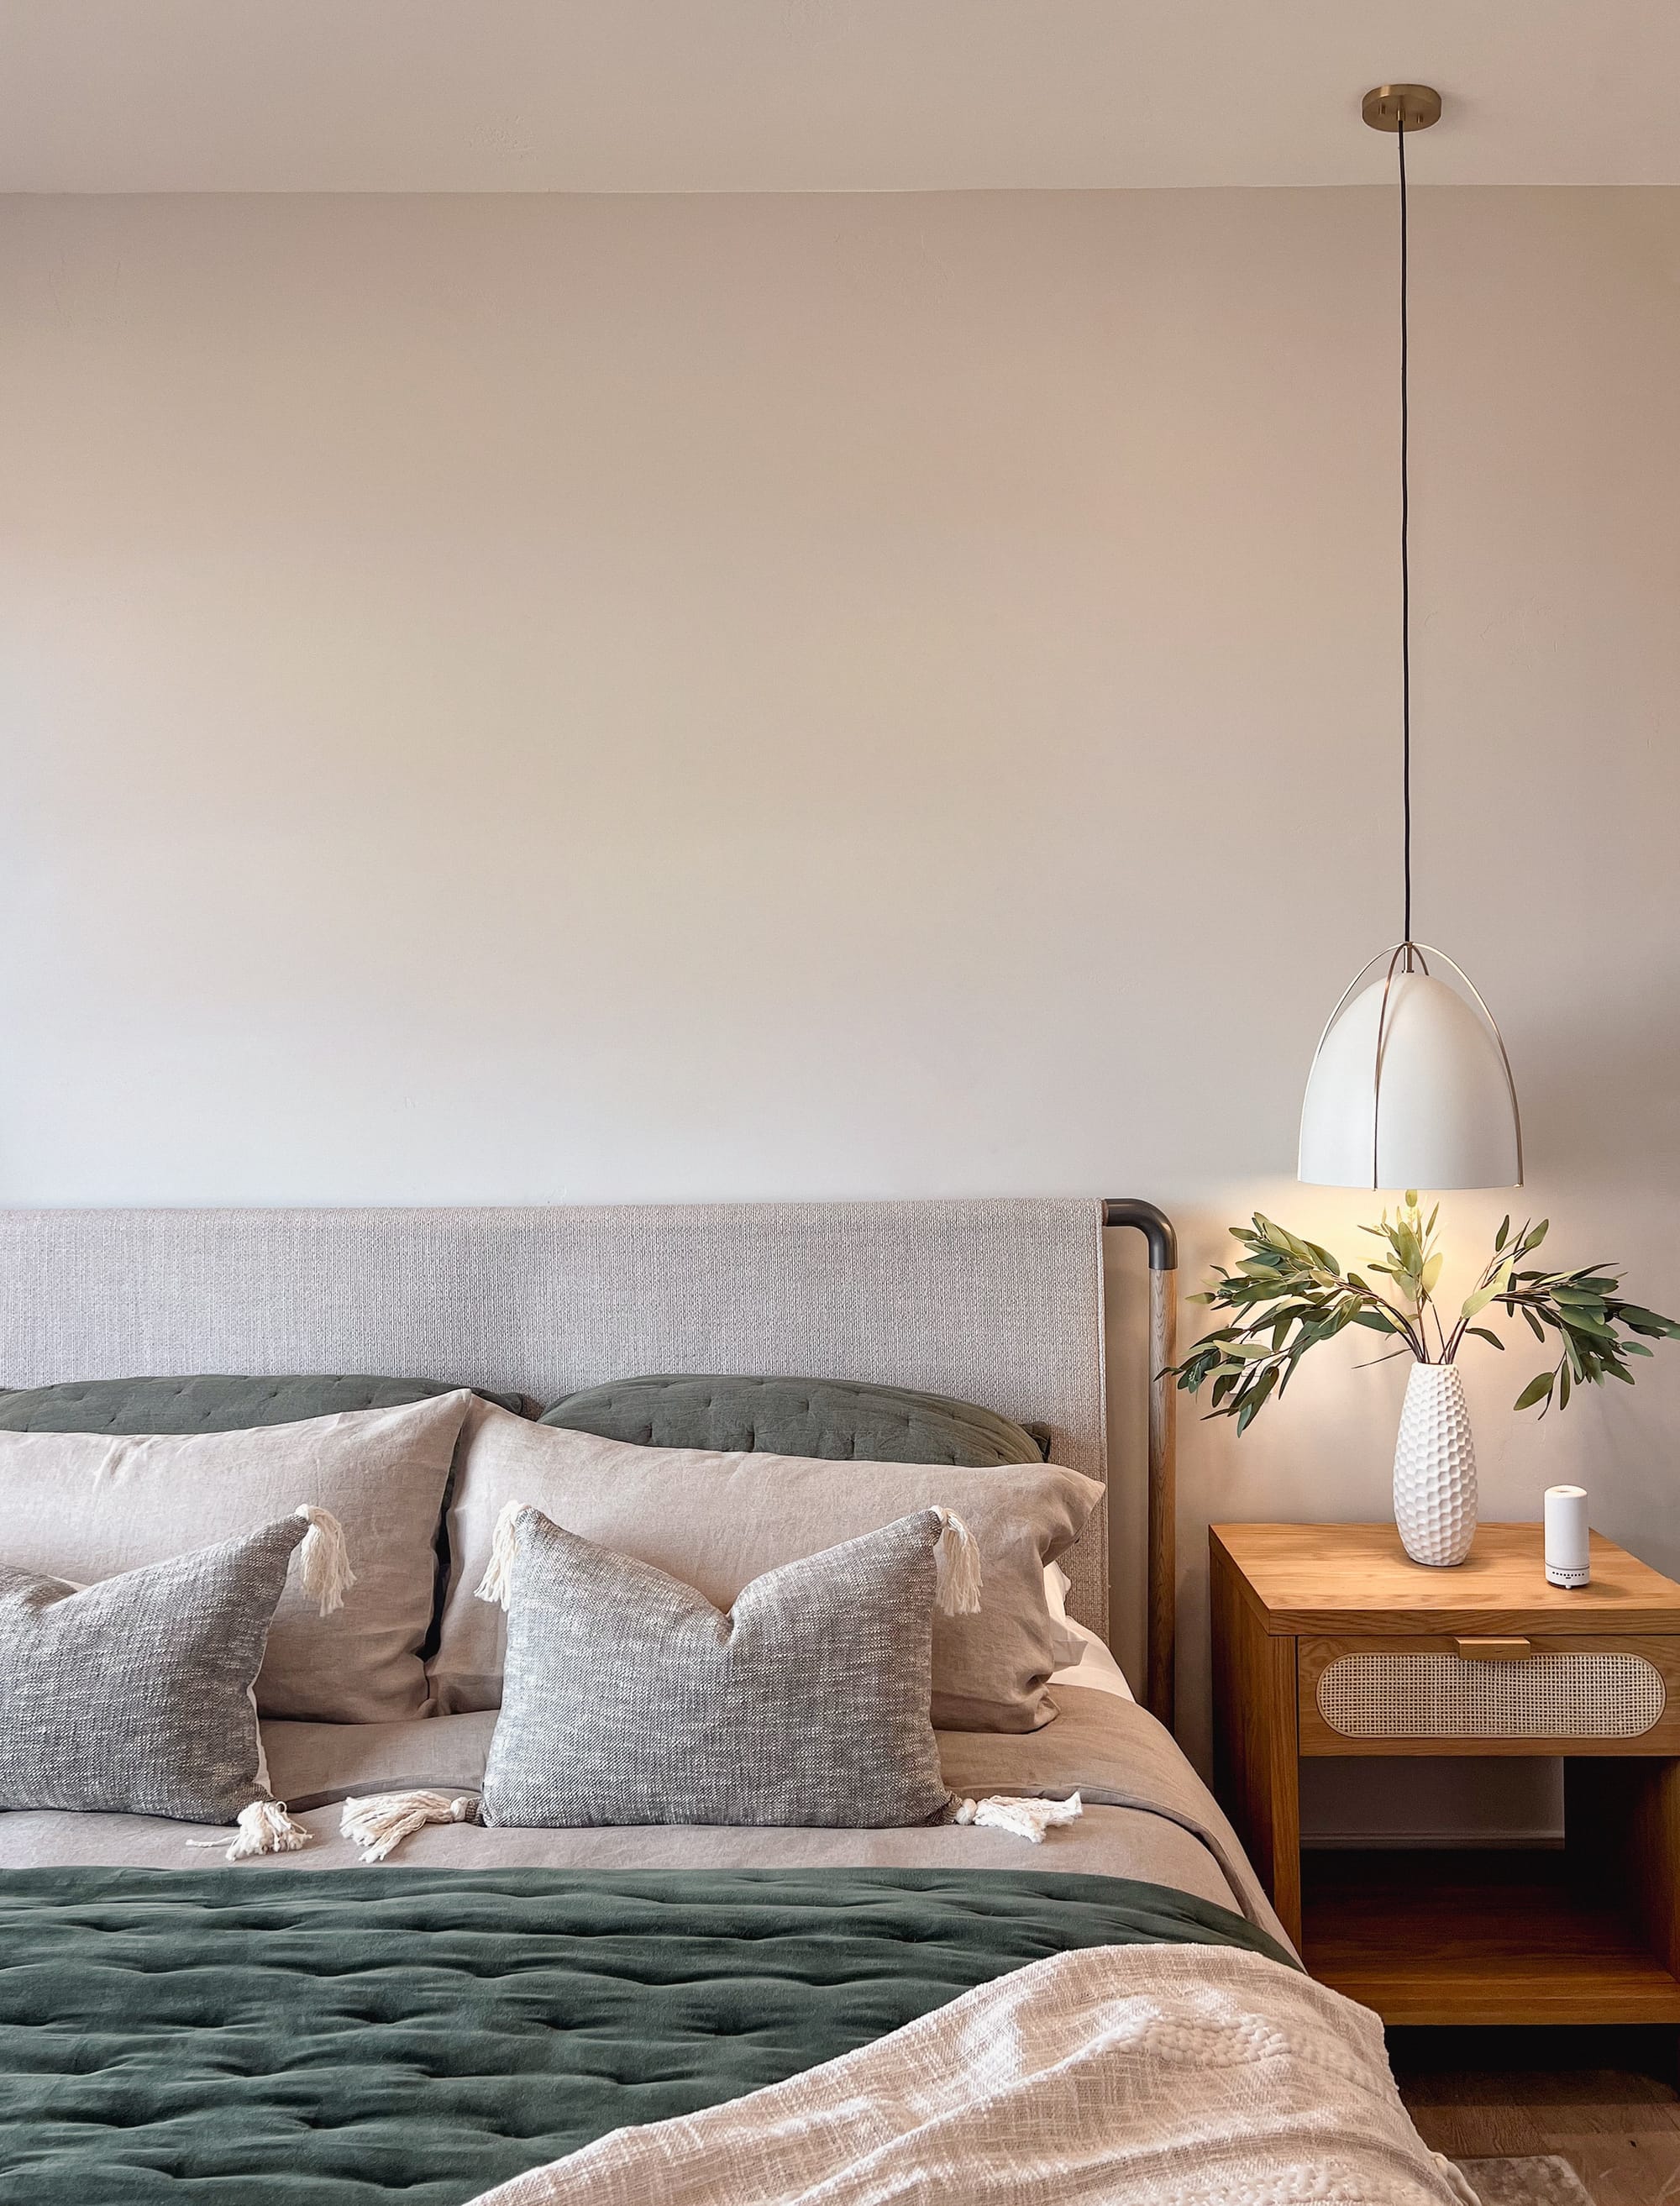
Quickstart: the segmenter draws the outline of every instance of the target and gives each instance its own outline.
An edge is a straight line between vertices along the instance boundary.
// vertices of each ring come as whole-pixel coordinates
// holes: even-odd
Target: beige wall
[[[1334,190],[908,198],[23,200],[0,203],[4,805],[0,808],[0,1199],[19,1203],[849,1195],[1039,1190],[1151,1194],[1179,1215],[1193,1272],[1256,1201],[1346,1248],[1359,1201],[1289,1183],[1298,1095],[1318,1026],[1355,967],[1397,933],[1393,201],[1387,193]],[[1680,694],[1680,192],[1463,189],[1415,195],[1419,928],[1469,965],[1503,1020],[1522,1093],[1534,1183],[1560,1255],[1625,1258],[1648,1297],[1680,1309],[1676,694]],[[1403,1368],[1359,1371],[1330,1351],[1241,1443],[1191,1420],[1185,1429],[1186,1736],[1204,1738],[1200,1529],[1208,1516],[1379,1514]],[[1533,1515],[1546,1482],[1580,1476],[1601,1525],[1680,1571],[1680,1358],[1540,1428],[1505,1413],[1534,1361],[1519,1348],[1469,1369],[1489,1514]],[[1502,1207],[1478,1195],[1451,1207],[1468,1248]]]

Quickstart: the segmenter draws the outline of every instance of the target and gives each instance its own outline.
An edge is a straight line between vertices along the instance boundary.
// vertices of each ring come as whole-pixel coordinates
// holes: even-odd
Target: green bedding
[[[777,2081],[869,2042],[1005,1971],[1072,1947],[1141,1942],[1227,1943],[1287,1959],[1261,1932],[1222,1908],[1153,1884],[1057,1873],[898,1871],[599,1873],[354,1869],[347,1871],[36,1869],[0,1875],[0,2193],[8,2206],[137,2206],[152,2200],[235,2206],[451,2206],[617,2127],[695,2110]]]

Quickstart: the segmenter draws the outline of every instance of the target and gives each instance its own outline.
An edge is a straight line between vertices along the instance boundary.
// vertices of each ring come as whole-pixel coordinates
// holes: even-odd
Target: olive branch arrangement
[[[1538,1341],[1555,1334],[1558,1360],[1523,1387],[1513,1407],[1567,1407],[1573,1386],[1601,1383],[1608,1375],[1634,1384],[1627,1358],[1653,1355],[1645,1339],[1680,1339],[1680,1324],[1620,1297],[1620,1274],[1593,1265],[1558,1273],[1516,1268],[1545,1240],[1549,1222],[1527,1223],[1513,1236],[1508,1215],[1495,1235],[1492,1255],[1458,1312],[1445,1323],[1434,1297],[1445,1258],[1434,1237],[1439,1204],[1424,1219],[1415,1191],[1408,1191],[1393,1219],[1358,1229],[1384,1244],[1366,1269],[1394,1283],[1385,1293],[1319,1244],[1302,1239],[1257,1212],[1251,1228],[1231,1227],[1232,1237],[1248,1252],[1233,1271],[1216,1265],[1213,1287],[1188,1299],[1234,1315],[1233,1321],[1206,1334],[1169,1374],[1193,1397],[1211,1380],[1211,1415],[1235,1416],[1241,1433],[1274,1393],[1280,1397],[1307,1350],[1354,1325],[1398,1339],[1401,1344],[1373,1362],[1409,1353],[1418,1362],[1452,1363],[1471,1334],[1503,1352],[1506,1344],[1493,1330],[1472,1321],[1495,1306],[1521,1315]],[[1433,1321],[1437,1352],[1432,1353],[1428,1330]]]

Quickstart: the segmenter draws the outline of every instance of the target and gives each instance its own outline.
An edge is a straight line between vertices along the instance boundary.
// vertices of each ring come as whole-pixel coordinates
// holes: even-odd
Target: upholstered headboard
[[[0,1211],[0,1385],[194,1372],[360,1371],[520,1390],[545,1401],[598,1380],[645,1372],[728,1371],[862,1379],[924,1388],[974,1401],[1052,1429],[1055,1459],[1098,1479],[1105,1477],[1102,1206],[1098,1201],[934,1201],[891,1203],[453,1209]],[[1068,1559],[1074,1613],[1098,1631],[1107,1630],[1108,1537],[1099,1525]]]

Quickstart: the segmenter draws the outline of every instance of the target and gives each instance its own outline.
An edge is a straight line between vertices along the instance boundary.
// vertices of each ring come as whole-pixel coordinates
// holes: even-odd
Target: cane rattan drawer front
[[[1299,1640],[1299,1751],[1303,1755],[1674,1755],[1680,1752],[1680,1641],[1669,1637],[1499,1636]]]

